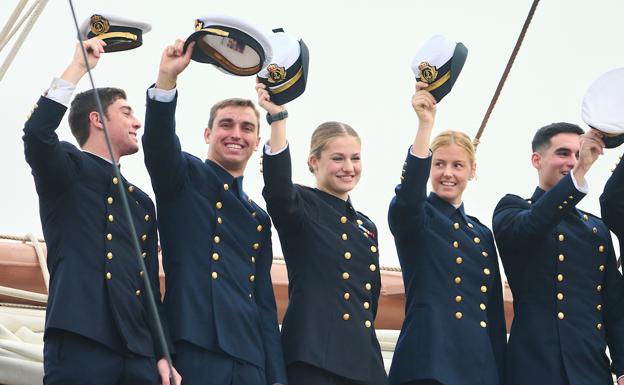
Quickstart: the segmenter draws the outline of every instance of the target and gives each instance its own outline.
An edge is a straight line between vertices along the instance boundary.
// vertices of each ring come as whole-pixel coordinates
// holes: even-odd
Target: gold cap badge
[[[105,18],[99,15],[93,15],[90,20],[91,27],[90,29],[92,33],[96,35],[100,35],[108,32],[109,28],[110,28],[109,21]]]
[[[428,62],[422,61],[424,62],[421,62],[418,68],[419,69],[420,77],[421,80],[427,82],[427,83],[431,83],[435,81],[438,75],[438,72],[435,66],[430,65]]]
[[[272,63],[267,67],[268,75],[268,79],[267,77],[268,82],[274,84],[274,83],[278,83],[282,81],[286,78],[286,71],[284,67],[280,67],[276,64]]]

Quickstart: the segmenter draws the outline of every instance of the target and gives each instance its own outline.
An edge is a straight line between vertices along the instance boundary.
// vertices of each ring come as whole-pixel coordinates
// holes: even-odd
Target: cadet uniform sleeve
[[[393,235],[398,238],[411,236],[417,231],[424,229],[425,215],[426,187],[430,172],[431,164],[431,156],[425,159],[419,158],[408,152],[401,177],[402,181],[395,189],[395,195],[390,204],[388,215],[389,226]]]
[[[506,345],[506,326],[504,310],[504,302],[501,275],[495,247],[493,247],[495,254],[494,274],[493,288],[490,292],[490,297],[488,300],[487,314],[489,322],[488,330],[498,370],[499,378],[504,378],[504,369]],[[493,236],[490,234],[492,245],[494,245]]]
[[[576,189],[570,175],[566,175],[553,187],[542,195],[537,202],[529,203],[517,196],[509,195],[503,197],[496,207],[493,216],[493,229],[499,248],[504,249],[520,243],[533,241],[541,238],[557,226],[568,212],[575,209],[575,207],[585,194]]]
[[[287,232],[291,234],[296,232],[301,229],[307,217],[306,213],[306,209],[292,182],[291,158],[288,146],[286,149],[274,155],[269,155],[265,150],[263,157],[263,176],[265,185],[263,189],[263,196],[266,202],[268,211],[275,225],[280,231]]]
[[[169,196],[175,193],[181,188],[186,176],[186,161],[182,152],[179,140],[175,132],[175,115],[177,100],[177,93],[173,100],[169,102],[154,100],[148,94],[146,105],[145,132],[142,138],[146,166],[150,175],[153,188],[158,195]]]
[[[42,195],[58,193],[70,185],[76,171],[76,167],[67,151],[64,150],[55,131],[59,126],[67,107],[57,102],[42,96],[37,103],[30,117],[25,123],[23,136],[25,156],[35,178],[37,192]]]
[[[605,269],[603,308],[604,312],[605,332],[608,345],[614,373],[619,377],[624,374],[624,282],[622,276],[617,267],[613,244],[609,242],[609,253],[607,257]]]
[[[600,197],[601,213],[602,218],[612,232],[613,231],[618,237],[620,242],[624,242],[624,162],[619,162],[616,168],[606,184],[603,192]]]
[[[272,384],[277,383],[286,384],[287,382],[283,351],[282,350],[280,332],[278,326],[276,304],[273,289],[271,275],[271,270],[273,255],[271,241],[271,232],[269,227],[267,232],[267,237],[257,259],[256,279],[255,280],[255,299],[259,309],[261,322],[260,329],[267,361],[265,365],[266,371],[266,384]],[[267,220],[266,226],[270,227],[270,222]]]

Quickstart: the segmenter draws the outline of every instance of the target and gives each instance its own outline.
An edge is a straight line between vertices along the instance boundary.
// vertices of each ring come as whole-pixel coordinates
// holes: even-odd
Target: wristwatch
[[[288,117],[288,110],[284,110],[272,115],[268,113],[267,112],[266,119],[269,125],[276,121],[282,120]]]

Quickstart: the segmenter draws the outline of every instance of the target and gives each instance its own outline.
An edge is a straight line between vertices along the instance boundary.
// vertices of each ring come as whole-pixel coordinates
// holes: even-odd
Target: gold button
[[[575,198],[571,195],[567,198],[571,200]]]
[[[142,252],[141,256],[144,258],[148,255],[147,254],[146,252]]]
[[[370,247],[371,252],[375,253],[376,251],[377,253],[377,247],[373,245]]]
[[[599,303],[596,307],[597,312],[598,311],[601,311],[602,307],[601,303],[600,305]]]
[[[455,318],[459,320],[460,319],[462,318],[463,314],[460,312],[456,312],[455,314]]]
[[[113,253],[109,251],[106,255],[106,258],[110,260],[113,258]]]
[[[136,295],[139,296],[140,296],[141,292],[141,290],[137,289],[135,292]]]
[[[223,221],[221,217],[217,217],[217,222],[218,224],[222,224],[223,222]]]
[[[139,273],[139,276],[142,277],[144,276],[144,271],[141,270]]]
[[[346,314],[343,314],[343,320],[347,321],[348,319],[349,321],[350,315],[348,313],[344,313]]]
[[[598,249],[601,253],[605,251],[605,249],[604,245],[600,245]]]
[[[358,225],[363,225],[363,221],[359,219],[356,220],[356,221]]]
[[[256,212],[252,212],[252,217],[256,217],[257,215],[257,213]]]
[[[462,296],[458,295],[455,298],[455,302],[458,303],[460,303],[462,300]]]
[[[367,320],[366,320],[364,324],[366,328],[370,328],[372,324],[371,321]]]
[[[343,297],[345,300],[349,300],[350,298],[350,293],[346,292],[345,292],[343,296]]]
[[[256,260],[255,256],[251,256],[251,262],[254,263],[256,262]]]
[[[223,185],[224,190],[227,191],[229,190],[229,186],[227,183]]]
[[[485,251],[483,251],[482,254],[484,257],[488,257],[490,255]]]
[[[485,321],[480,321],[480,325],[482,328],[486,328],[487,325]]]
[[[144,233],[141,237],[142,242],[143,241],[146,241],[147,237],[146,233],[145,235]]]
[[[459,245],[458,241],[453,241],[453,246],[454,248],[458,248],[459,246]]]
[[[260,244],[258,243],[254,243],[252,246],[252,247],[254,250],[258,250],[260,248]]]
[[[599,267],[599,271],[603,272],[605,270],[605,266],[604,265],[600,265]]]
[[[255,275],[251,275],[250,274],[249,279],[250,282],[254,282],[255,280]]]
[[[219,259],[219,254],[215,252],[212,254],[212,258],[214,261],[218,261]]]
[[[369,268],[371,272],[377,271],[376,270],[376,265],[374,264],[370,264]]]
[[[219,201],[217,201],[215,205],[217,209],[221,209],[222,207],[222,203]]]
[[[109,222],[113,222],[114,220],[114,218],[112,214],[109,214],[107,218]]]
[[[150,218],[150,217],[147,213],[144,217],[145,222],[148,222]]]
[[[602,285],[598,285],[596,289],[597,289],[598,292],[601,292],[602,290]]]
[[[350,276],[348,272],[343,272],[342,276],[343,280],[348,280]]]
[[[563,209],[563,206],[558,206],[558,209],[561,210]]]
[[[564,294],[560,292],[558,293],[557,294],[557,299],[561,301],[562,300],[564,299]]]
[[[557,281],[561,282],[565,279],[564,278],[563,274],[558,274],[556,277]]]
[[[132,193],[134,190],[134,186],[130,185],[130,187],[129,185],[127,189],[128,191],[128,192]]]
[[[113,237],[111,233],[109,233],[106,235],[106,239],[109,241],[111,241]]]
[[[563,312],[559,312],[557,315],[558,319],[563,320],[565,318],[565,314]]]
[[[468,227],[472,229],[474,226],[473,227],[472,223],[468,223],[468,225],[467,223]]]
[[[263,230],[263,226],[262,225],[258,225],[256,228],[257,232],[261,232]]]
[[[364,309],[368,309],[367,310],[371,307],[370,306],[369,302],[364,302],[363,305]]]
[[[348,251],[344,253],[344,257],[346,260],[350,260],[352,256],[350,252],[349,253]]]
[[[600,323],[599,322],[596,326],[597,329],[600,330],[602,329],[602,324]]]
[[[560,241],[564,241],[565,240],[565,236],[563,234],[559,234],[558,236],[558,240]]]
[[[464,260],[460,257],[457,257],[456,260],[456,264],[461,264],[463,261]]]
[[[456,230],[458,230],[460,226],[459,223],[455,222],[453,225],[453,228]]]
[[[480,289],[482,293],[486,293],[488,289],[487,288],[484,284]]]
[[[368,291],[370,291],[372,289],[372,285],[370,283],[366,283],[365,285],[365,289]]]
[[[218,278],[218,273],[216,272],[212,272],[211,275],[212,279],[215,280]]]
[[[404,176],[400,176],[400,181],[403,181],[404,180]]]
[[[583,217],[584,220],[587,221],[588,221],[589,218],[587,214],[584,214]]]
[[[477,244],[479,244],[481,241],[479,237],[474,237],[473,241]]]
[[[341,237],[343,241],[344,240],[346,241],[348,238],[347,234],[345,233],[343,233]]]
[[[568,201],[563,201],[563,204],[566,205],[568,204]]]
[[[596,227],[593,227],[592,230],[593,233],[597,233],[598,231]]]
[[[488,268],[484,268],[483,271],[485,275],[490,275],[491,273],[490,269]]]
[[[117,177],[113,177],[112,179],[112,183],[116,185],[119,182]]]
[[[562,262],[565,260],[565,256],[563,254],[559,254],[558,259],[561,263]]]
[[[114,200],[113,197],[109,196],[107,199],[107,203],[110,204],[112,204]]]
[[[213,240],[215,244],[216,243],[219,244],[220,242],[220,237],[218,236],[214,236]]]
[[[482,311],[485,311],[486,309],[486,305],[484,303],[480,303],[480,304],[479,306]]]
[[[344,216],[343,215],[340,219],[340,222],[344,224],[345,223],[347,222],[347,218]]]
[[[111,280],[112,278],[112,274],[109,272],[106,273],[106,278],[107,280]]]
[[[456,284],[460,284],[461,282],[461,277],[457,276],[458,277],[455,277],[454,281]]]

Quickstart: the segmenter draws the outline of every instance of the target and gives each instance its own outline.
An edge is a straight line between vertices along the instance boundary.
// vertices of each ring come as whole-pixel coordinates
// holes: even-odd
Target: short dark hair
[[[254,104],[251,100],[239,98],[231,98],[220,101],[211,107],[210,114],[208,124],[208,128],[212,129],[212,126],[218,110],[231,106],[236,107],[247,107],[251,108],[254,112],[256,116],[257,122],[257,129],[259,134],[260,121],[259,116],[259,112],[256,108]]]
[[[92,89],[76,95],[71,103],[68,119],[70,128],[80,147],[84,146],[89,137],[90,132],[89,129],[90,126],[89,117],[90,112],[97,111],[95,96],[95,91]],[[118,99],[127,99],[125,91],[118,88],[107,87],[103,88],[96,88],[106,116],[108,107]]]
[[[535,152],[540,151],[547,148],[551,145],[551,138],[559,134],[564,133],[570,133],[580,135],[585,134],[582,128],[575,124],[563,122],[559,122],[550,124],[539,129],[534,136],[532,142],[532,151]]]

